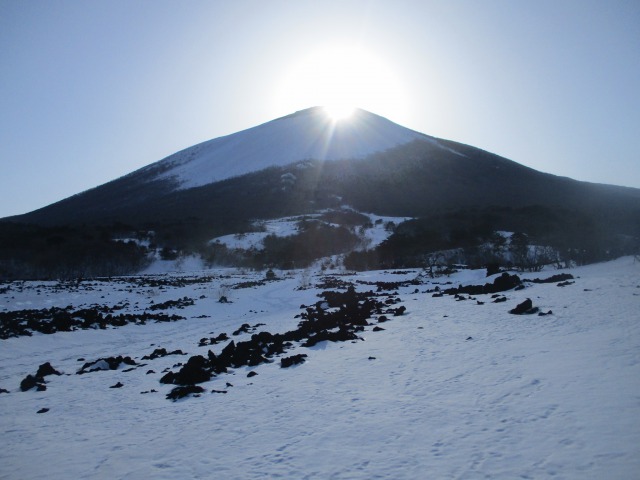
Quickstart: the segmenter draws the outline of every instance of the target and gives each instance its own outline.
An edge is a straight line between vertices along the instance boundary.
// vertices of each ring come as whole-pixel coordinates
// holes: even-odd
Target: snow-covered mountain
[[[640,190],[586,183],[543,173],[474,147],[439,139],[408,129],[369,112],[358,110],[347,120],[333,122],[321,107],[313,107],[237,133],[195,145],[113,181],[25,215],[11,217],[12,221],[45,225],[122,223],[132,225],[179,223],[188,217],[220,228],[234,219],[240,221],[300,214],[341,202],[362,211],[391,216],[419,216],[439,211],[496,206],[521,207],[535,205],[584,209],[589,211],[613,209],[626,215],[629,209],[640,209]]]
[[[400,247],[409,253],[413,247],[442,249],[470,246],[479,232],[486,236],[492,230],[520,231],[545,238],[545,245],[555,244],[558,248],[597,252],[596,259],[610,258],[611,252],[631,253],[631,245],[640,235],[640,189],[586,183],[544,173],[474,147],[421,134],[361,109],[343,121],[332,121],[321,108],[315,107],[224,137],[201,143],[105,184],[30,213],[0,221],[0,273],[15,279],[27,271],[40,277],[64,270],[72,257],[78,267],[101,258],[111,265],[126,265],[135,270],[145,261],[145,252],[100,242],[105,239],[130,238],[139,232],[154,232],[153,243],[160,250],[189,254],[205,252],[217,261],[225,252],[211,252],[209,240],[239,233],[255,232],[254,226],[265,220],[317,214],[346,207],[355,212],[382,217],[410,217],[423,219],[398,237],[393,250],[382,252],[384,258],[396,258]],[[297,239],[298,247],[271,242],[271,252],[288,252],[313,257],[346,252],[361,243],[354,228],[368,229],[354,218],[347,231],[330,227],[331,221]],[[276,261],[266,253],[251,261],[268,265]],[[112,270],[103,265],[90,274],[112,274]],[[428,251],[413,251],[414,258]],[[584,238],[593,240],[587,249]]]
[[[347,119],[337,121],[330,118],[322,107],[313,107],[237,133],[208,141],[183,150],[148,167],[151,172],[161,171],[153,178],[176,180],[180,189],[186,189],[201,186],[275,166],[285,166],[303,160],[320,160],[359,159],[417,140],[427,141],[435,145],[441,145],[436,139],[400,126],[378,115],[358,109]]]

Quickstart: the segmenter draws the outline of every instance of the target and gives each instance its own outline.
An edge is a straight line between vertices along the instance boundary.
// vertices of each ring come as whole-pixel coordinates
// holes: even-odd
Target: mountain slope
[[[320,108],[311,108],[238,133],[206,142],[184,150],[121,178],[25,215],[9,218],[17,222],[53,225],[88,223],[105,224],[117,222],[138,226],[181,222],[188,218],[208,225],[220,235],[227,226],[253,219],[298,214],[343,202],[377,214],[417,216],[443,211],[493,206],[519,207],[533,205],[558,206],[601,214],[612,209],[625,218],[640,212],[640,189],[589,184],[542,173],[473,147],[430,137],[405,128],[376,115],[360,110],[348,121],[332,123]]]
[[[418,139],[423,139],[438,145],[437,140],[399,126],[384,118],[359,109],[346,121],[332,121],[321,107],[315,107],[227,136],[214,139],[179,152],[151,166],[148,170],[157,175],[155,179],[170,179],[176,181],[181,190],[201,186],[275,166],[284,166],[302,160],[331,160],[361,158]]]

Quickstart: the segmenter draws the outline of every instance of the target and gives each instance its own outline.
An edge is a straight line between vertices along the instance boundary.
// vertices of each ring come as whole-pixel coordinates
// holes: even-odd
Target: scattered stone
[[[381,327],[377,326],[373,326],[375,327],[371,330],[375,332],[381,331],[384,331],[385,329]]]
[[[61,373],[54,368],[53,368],[49,362],[47,362],[39,366],[36,376],[41,378],[50,375],[58,375],[58,376],[62,375]]]
[[[170,372],[163,376],[160,380],[161,383],[183,385],[190,385],[205,382],[211,379],[212,374],[209,368],[209,361],[199,354],[191,357],[183,367],[176,373]]]
[[[124,386],[121,382],[117,382],[117,383],[109,387],[110,388],[114,388],[112,389],[119,388],[120,388]]]
[[[370,356],[369,355],[368,360],[375,360],[376,358],[377,357]]]
[[[211,389],[211,393],[222,393],[224,394],[229,393],[225,390],[217,390],[213,389],[212,391]]]
[[[574,279],[573,275],[572,275],[568,273],[563,273],[561,274],[557,274],[552,276],[545,279],[541,279],[537,278],[530,281],[536,283],[550,283],[561,282]]]
[[[510,290],[520,286],[522,282],[517,275],[511,275],[504,271],[502,274],[494,279],[493,283],[486,283],[483,285],[473,285],[461,286],[457,288],[449,288],[443,292],[449,295],[464,294],[472,295],[485,294],[490,294]]]
[[[99,359],[93,362],[89,362],[85,363],[81,369],[76,374],[83,374],[97,371],[106,370],[114,370],[118,369],[121,364],[124,364],[132,366],[139,366],[131,357],[127,356],[125,357],[120,356],[116,357],[108,357]]]
[[[291,366],[300,364],[304,363],[307,356],[306,354],[296,354],[298,355],[293,355],[289,357],[285,357],[281,359],[281,368],[287,368]]]
[[[156,348],[151,354],[143,356],[141,360],[152,360],[170,355],[187,355],[182,350],[178,349],[171,352],[167,352],[166,348]]]
[[[176,300],[171,300],[158,304],[154,304],[149,307],[150,310],[165,310],[171,308],[183,309],[188,306],[191,306],[195,304],[194,300],[185,296],[184,298]]]
[[[509,311],[509,313],[518,315],[527,314],[533,314],[538,312],[538,307],[533,307],[532,301],[528,297],[525,301],[519,304],[513,309]]]
[[[247,333],[250,331],[251,327],[250,325],[245,323],[238,329],[231,334],[235,336],[236,336],[242,333]]]
[[[226,333],[222,333],[217,336],[218,337],[213,337],[207,338],[205,337],[200,339],[199,346],[201,347],[203,346],[214,345],[223,341],[225,341],[229,340],[229,338]]]
[[[165,398],[175,401],[188,395],[194,394],[192,395],[197,396],[199,394],[204,392],[204,389],[202,387],[194,385],[186,385],[184,386],[180,386],[173,388],[171,392],[165,396],[167,397]]]
[[[28,375],[20,382],[20,389],[24,392],[36,387],[38,391],[45,391],[46,389],[44,378],[32,375]]]
[[[51,409],[47,408],[42,408],[35,413],[40,414],[48,412]]]
[[[248,378],[254,377],[254,376],[258,375],[257,372],[253,371],[250,371],[247,375]]]
[[[8,393],[6,394],[10,393],[9,391],[3,388],[0,388],[0,394],[4,393]]]

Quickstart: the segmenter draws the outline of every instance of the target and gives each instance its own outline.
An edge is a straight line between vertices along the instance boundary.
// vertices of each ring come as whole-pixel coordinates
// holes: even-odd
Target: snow
[[[256,222],[255,227],[261,231],[227,235],[215,238],[210,242],[220,243],[231,249],[241,249],[246,250],[263,248],[263,239],[271,234],[280,237],[285,237],[294,235],[298,233],[298,223],[304,218],[315,218],[320,214],[313,214],[282,218],[264,221]]]
[[[451,150],[433,138],[398,125],[384,118],[362,110],[357,110],[348,120],[335,122],[328,117],[322,108],[315,107],[230,135],[217,138],[183,150],[146,168],[161,168],[163,172],[155,178],[177,180],[180,190],[204,185],[274,166],[283,166],[306,160],[330,160],[360,158],[417,140],[427,141],[443,149]]]
[[[55,283],[23,282],[0,294],[0,311],[54,306],[129,303],[128,312],[139,312],[150,305],[187,296],[196,299],[195,305],[174,311],[188,319],[171,323],[151,323],[104,330],[83,330],[0,340],[0,387],[11,391],[0,395],[0,429],[5,447],[0,450],[0,478],[45,479],[225,478],[230,479],[297,478],[338,479],[493,478],[634,479],[640,468],[640,265],[628,256],[615,261],[567,270],[576,277],[573,285],[530,284],[523,290],[505,292],[508,302],[495,305],[488,296],[477,296],[477,300],[457,301],[452,297],[435,298],[425,290],[451,281],[454,285],[485,282],[483,271],[466,271],[432,280],[433,284],[398,288],[406,313],[383,324],[384,332],[362,331],[364,341],[319,344],[312,348],[297,346],[286,354],[306,353],[307,363],[283,370],[277,363],[239,369],[201,385],[207,390],[227,390],[172,402],[164,398],[170,387],[157,382],[163,369],[188,358],[169,356],[145,362],[149,365],[125,373],[124,368],[74,375],[84,362],[115,355],[129,355],[138,360],[160,346],[194,355],[223,347],[197,347],[199,338],[234,330],[244,323],[265,323],[264,329],[274,333],[294,329],[301,304],[317,302],[318,288],[298,289],[306,272],[276,272],[281,280],[252,288],[233,289],[235,283],[261,280],[265,274],[222,270],[196,284],[152,289],[137,287],[133,279],[82,283],[90,288],[57,289]],[[47,377],[47,391],[19,391],[19,382],[45,362],[68,375]],[[339,277],[346,280],[395,282],[416,277],[420,271],[368,272]],[[514,316],[506,312],[527,297],[551,316]],[[528,278],[550,276],[551,271],[524,275]],[[217,303],[222,291],[232,303]],[[249,369],[259,374],[247,379]],[[359,291],[372,288],[358,283]],[[123,388],[109,389],[119,381]],[[319,272],[310,283],[319,282]]]
[[[295,216],[255,222],[254,227],[260,231],[226,235],[214,238],[209,242],[223,244],[228,248],[245,250],[260,249],[264,247],[263,241],[267,236],[272,235],[279,237],[293,236],[299,233],[298,223],[305,219],[320,218],[323,212],[318,213]],[[345,210],[361,213],[370,218],[371,226],[358,230],[363,240],[362,248],[374,248],[388,238],[392,232],[385,227],[390,222],[397,225],[412,218],[410,217],[401,217],[381,216],[369,213],[358,212],[345,206]],[[149,270],[145,273],[160,273],[158,269],[164,268],[156,265],[153,270]]]

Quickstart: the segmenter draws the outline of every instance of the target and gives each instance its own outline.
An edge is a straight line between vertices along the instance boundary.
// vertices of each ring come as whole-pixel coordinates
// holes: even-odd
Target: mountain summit
[[[359,159],[417,140],[423,140],[439,145],[436,139],[400,126],[378,115],[358,109],[347,119],[333,121],[322,107],[313,107],[240,132],[208,141],[183,150],[147,167],[148,172],[154,172],[154,179],[167,179],[176,181],[178,189],[186,189],[201,186],[275,166],[284,166],[303,160],[322,160]]]

